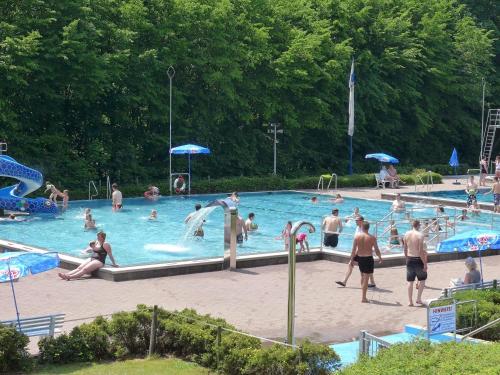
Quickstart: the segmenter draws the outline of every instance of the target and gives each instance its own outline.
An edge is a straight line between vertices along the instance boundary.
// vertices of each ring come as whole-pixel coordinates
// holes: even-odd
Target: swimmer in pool
[[[86,218],[84,226],[84,230],[93,230],[97,229],[96,224],[94,219],[93,219],[91,214],[87,214],[89,215],[86,215]]]
[[[252,232],[257,230],[258,228],[258,226],[255,222],[254,224],[255,215],[253,212],[249,214],[247,220],[246,219],[245,224],[247,231],[248,232]]]
[[[150,214],[150,215],[148,219],[151,220],[156,220],[158,217],[157,210],[153,209]]]

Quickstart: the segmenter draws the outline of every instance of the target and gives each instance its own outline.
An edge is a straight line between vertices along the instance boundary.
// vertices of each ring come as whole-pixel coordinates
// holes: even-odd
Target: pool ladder
[[[415,181],[415,192],[417,192],[418,186],[419,181],[420,183],[424,188],[424,192],[429,192],[432,190],[433,186],[433,178],[432,171],[427,171],[424,176],[426,177],[426,181],[425,182],[420,174],[416,176]]]
[[[324,183],[327,179],[328,181],[328,182],[326,190],[328,191],[333,180],[334,182],[334,189],[337,190],[337,175],[336,173],[333,173],[329,174],[321,175],[318,182],[317,190],[324,190]]]
[[[99,192],[93,180],[90,180],[88,184],[88,200],[91,200],[98,196]],[[95,193],[92,192],[92,188],[93,190]]]

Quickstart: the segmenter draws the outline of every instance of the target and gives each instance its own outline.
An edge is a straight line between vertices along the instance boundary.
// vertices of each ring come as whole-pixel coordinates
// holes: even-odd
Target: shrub
[[[338,363],[338,356],[326,346],[305,342],[301,350],[295,350],[277,345],[264,349],[258,339],[223,330],[220,345],[217,344],[217,326],[232,330],[236,329],[222,319],[198,315],[195,310],[186,309],[178,313],[172,313],[159,308],[156,353],[162,355],[173,354],[226,374],[236,375],[253,374],[299,374],[322,375],[335,368]],[[39,342],[41,363],[62,363],[100,360],[110,358],[123,358],[129,356],[145,356],[149,348],[149,341],[152,313],[152,308],[140,304],[135,312],[115,313],[108,322],[100,317],[91,323],[82,325],[73,329],[70,334],[63,334],[56,338],[45,338]]]
[[[316,189],[318,184],[319,175],[288,179],[290,178],[277,176],[245,177],[239,177],[205,180],[194,180],[191,185],[191,190],[193,194],[200,194],[219,193],[235,191],[244,191],[248,192],[259,191],[269,191],[303,189]],[[338,188],[355,187],[371,187],[375,186],[375,180],[374,173],[368,173],[366,174],[356,174],[347,176],[338,176]],[[147,187],[146,185],[131,184],[119,187],[125,197],[142,196]],[[408,174],[400,174],[401,179],[408,184],[413,184],[417,181],[420,182],[417,177],[419,174],[425,182],[427,174],[424,169],[410,171]],[[74,190],[70,192],[72,199],[88,199],[88,191],[78,190]],[[156,184],[164,195],[169,195],[169,186],[165,183]],[[433,173],[433,179],[434,183],[440,183],[442,179],[441,174]],[[104,197],[106,193],[105,187],[101,187],[99,197]]]
[[[32,368],[33,363],[26,348],[29,342],[29,338],[25,335],[19,332],[13,327],[11,327],[0,325],[0,373],[11,373],[15,371],[26,371]]]
[[[478,328],[496,319],[500,318],[500,289],[488,289],[486,290],[471,290],[459,292],[454,295],[455,299],[459,301],[470,300],[477,300],[477,321],[474,328]],[[473,315],[473,304],[465,304],[458,309],[457,314],[458,328],[464,328],[470,326],[470,321],[469,317]],[[500,325],[496,325],[488,329],[477,334],[475,337],[486,340],[496,341],[500,341]]]
[[[137,310],[133,312],[121,312],[113,315],[109,325],[112,344],[112,351],[117,358],[122,358],[132,356],[143,356],[147,354],[149,347],[152,314],[151,309],[143,305],[139,305]]]
[[[433,345],[423,339],[415,342],[395,345],[381,351],[374,358],[364,357],[355,364],[340,372],[344,375],[357,375],[376,374],[393,375],[408,374],[431,375],[468,374],[500,374],[500,343],[491,344],[445,343]]]

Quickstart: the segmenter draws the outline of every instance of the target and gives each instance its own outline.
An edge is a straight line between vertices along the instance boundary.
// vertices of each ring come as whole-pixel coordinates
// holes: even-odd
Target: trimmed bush
[[[376,374],[391,375],[414,374],[423,375],[476,374],[495,375],[500,373],[500,344],[446,343],[435,345],[423,340],[419,340],[415,342],[395,345],[381,351],[373,358],[365,357],[353,365],[341,371],[341,375],[357,375]]]
[[[240,177],[204,180],[195,179],[191,185],[191,190],[193,194],[198,194],[221,193],[235,191],[251,192],[256,191],[269,191],[303,189],[316,189],[318,184],[319,175],[288,179],[277,176],[251,177]],[[375,187],[375,181],[374,172],[366,174],[357,174],[349,176],[338,176],[338,188],[355,187]],[[147,189],[147,185],[141,185],[134,184],[120,186],[120,189],[125,197],[133,197],[142,196]],[[400,176],[403,182],[407,184],[415,184],[415,181],[419,181],[417,177],[420,175],[425,182],[427,175],[424,169],[419,169],[407,174],[401,174]],[[80,190],[72,190],[70,193],[71,199],[88,199],[88,191]],[[169,195],[169,186],[163,182],[156,184],[164,195]],[[443,177],[439,174],[433,173],[433,179],[434,183],[441,183]],[[105,187],[102,187],[98,197],[104,197],[106,193]]]
[[[185,358],[225,374],[237,375],[264,374],[299,374],[322,375],[337,367],[339,359],[335,352],[325,346],[305,342],[300,350],[294,350],[282,346],[262,347],[260,340],[228,331],[222,331],[220,346],[217,342],[217,326],[233,330],[236,329],[222,319],[198,315],[194,310],[186,309],[178,313],[172,313],[159,308],[156,353],[160,355],[174,355]],[[69,335],[64,334],[56,338],[46,338],[40,341],[40,362],[45,363],[61,363],[91,361],[141,356],[145,356],[149,348],[149,341],[152,313],[152,308],[140,304],[135,312],[123,312],[114,314],[109,321],[99,318],[91,323],[74,328]]]
[[[454,294],[456,301],[477,300],[477,321],[474,328],[478,328],[496,319],[500,318],[500,289],[489,289],[485,290],[471,290],[459,292]],[[473,304],[465,304],[460,307],[457,312],[457,316],[458,328],[462,328],[469,327],[471,322],[470,318],[473,314]],[[474,336],[476,338],[493,341],[500,341],[500,325],[496,325]]]
[[[19,332],[14,328],[0,325],[0,373],[12,373],[16,371],[27,371],[31,369],[33,365],[33,362],[26,348],[29,342],[29,338],[25,335]]]

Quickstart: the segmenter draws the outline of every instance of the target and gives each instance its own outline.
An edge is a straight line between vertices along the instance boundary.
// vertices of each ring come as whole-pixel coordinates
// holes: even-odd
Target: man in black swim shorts
[[[427,252],[425,251],[424,240],[424,235],[419,231],[420,227],[420,222],[416,219],[412,225],[413,228],[404,235],[404,252],[406,259],[408,290],[409,306],[413,306],[413,284],[416,277],[418,280],[418,291],[416,303],[422,305],[423,303],[421,298],[427,277]]]
[[[359,268],[362,275],[362,303],[368,303],[369,301],[366,297],[368,286],[368,281],[371,274],[373,274],[374,268],[374,260],[372,255],[374,250],[379,259],[379,263],[382,263],[381,255],[376,238],[368,233],[370,225],[368,222],[364,221],[362,225],[362,232],[355,235],[351,255],[350,266],[354,262],[358,262]]]

